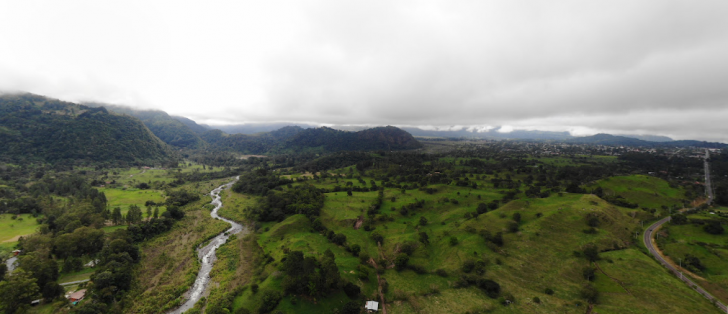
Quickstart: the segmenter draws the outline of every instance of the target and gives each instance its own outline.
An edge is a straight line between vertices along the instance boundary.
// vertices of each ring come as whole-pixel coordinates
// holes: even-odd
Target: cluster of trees
[[[269,173],[267,169],[262,168],[244,175],[234,184],[232,188],[234,192],[258,195],[266,195],[271,190],[277,187],[293,183],[293,181],[289,179],[283,178],[278,175],[271,173]]]
[[[290,251],[286,256],[282,264],[282,270],[285,275],[282,284],[283,289],[287,294],[302,295],[307,295],[313,297],[322,297],[327,295],[331,292],[341,288],[347,284],[341,277],[337,266],[335,262],[335,256],[330,250],[326,250],[320,260],[310,256],[305,257],[301,251]]]
[[[257,221],[281,221],[290,215],[299,214],[303,214],[312,220],[319,216],[320,209],[324,206],[324,194],[318,189],[312,185],[305,184],[287,189],[283,191],[271,190],[261,199],[256,206],[247,209],[246,214],[251,218]]]

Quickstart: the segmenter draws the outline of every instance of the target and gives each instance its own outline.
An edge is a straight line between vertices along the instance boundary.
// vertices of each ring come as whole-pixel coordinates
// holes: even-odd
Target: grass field
[[[679,265],[684,260],[686,255],[690,255],[699,258],[705,269],[701,271],[693,271],[705,280],[697,280],[703,287],[725,303],[728,303],[728,234],[716,235],[709,234],[703,230],[701,226],[690,224],[684,225],[670,225],[661,233],[663,240],[658,242],[661,249],[674,263]]]
[[[0,214],[0,250],[5,251],[11,251],[17,242],[18,238],[21,236],[29,235],[37,232],[38,226],[36,218],[29,214],[23,214],[17,215],[17,219],[10,219],[14,215],[8,214]]]
[[[674,188],[669,186],[668,182],[662,179],[650,176],[642,175],[633,175],[629,176],[618,176],[600,180],[594,184],[588,186],[589,190],[600,186],[603,188],[605,195],[621,195],[630,202],[637,203],[640,207],[653,208],[661,212],[669,212],[663,208],[663,206],[670,207],[677,206],[681,209],[685,196],[684,191],[680,188]]]
[[[131,205],[137,205],[142,209],[143,217],[147,219],[146,209],[144,205],[147,201],[153,201],[156,203],[163,203],[165,199],[163,191],[153,190],[127,189],[105,188],[101,188],[98,190],[106,195],[108,207],[112,209],[119,206],[123,215],[126,215]],[[159,206],[159,212],[160,216],[166,210],[166,206]]]
[[[582,313],[586,304],[579,296],[579,291],[586,282],[581,275],[581,269],[589,263],[573,254],[589,244],[596,244],[600,250],[618,250],[604,253],[603,258],[612,262],[598,262],[607,274],[622,281],[629,292],[603,274],[597,275],[595,285],[602,295],[596,308],[598,313],[654,313],[662,310],[664,302],[670,301],[669,313],[710,313],[718,310],[687,286],[667,291],[664,286],[678,286],[682,284],[634,246],[633,230],[640,230],[640,217],[631,215],[635,210],[616,207],[592,195],[568,194],[541,199],[524,199],[513,201],[474,219],[465,218],[465,214],[473,212],[479,203],[501,198],[500,190],[491,188],[486,180],[479,180],[481,188],[476,189],[446,185],[431,186],[438,190],[432,195],[416,190],[385,189],[381,214],[390,217],[375,223],[376,231],[382,234],[385,240],[380,249],[370,238],[371,232],[353,229],[354,221],[363,214],[377,196],[377,192],[327,193],[320,219],[328,229],[346,235],[348,245],[357,244],[373,258],[391,263],[400,245],[406,242],[418,243],[418,232],[426,232],[431,240],[428,245],[420,244],[410,258],[410,264],[420,265],[428,273],[418,274],[411,270],[386,269],[381,275],[390,285],[386,294],[388,313],[461,313],[485,310],[494,313]],[[359,259],[347,251],[345,247],[335,245],[323,235],[312,231],[310,220],[301,215],[293,215],[280,222],[263,223],[257,236],[259,247],[275,261],[264,267],[258,281],[261,291],[268,289],[280,290],[281,278],[277,263],[285,256],[284,249],[299,250],[308,255],[320,257],[327,248],[333,252],[343,278],[360,285],[365,299],[376,298],[376,273],[370,266],[368,280],[359,280]],[[474,287],[456,289],[453,285],[462,272],[461,267],[465,260],[485,260],[487,265],[485,277],[499,282],[503,292],[512,294],[517,302],[506,308]],[[350,299],[340,292],[334,292],[328,297],[318,300],[285,297],[277,309],[287,313],[325,313],[341,306]],[[671,195],[676,199],[680,197],[680,190],[669,190],[651,178],[626,179],[652,185],[639,188],[635,195],[651,201],[647,195]],[[254,294],[248,289],[235,299],[233,309],[243,307],[254,311],[261,303],[261,293]],[[484,229],[493,233],[504,232],[505,246],[501,248],[488,244],[477,232]],[[358,181],[350,178],[307,181],[319,187],[343,186],[348,182],[360,186]],[[424,207],[403,217],[397,209],[416,200],[425,200]],[[585,234],[587,214],[598,215],[600,223],[594,234]],[[522,216],[518,232],[508,233],[506,227],[516,212]],[[438,269],[444,269],[449,276],[443,277],[433,274]],[[555,295],[544,294],[546,288],[555,289]],[[417,223],[424,216],[428,222],[425,226]],[[532,302],[533,296],[542,300],[539,305]],[[449,244],[452,237],[459,239],[456,245]],[[371,178],[365,178],[369,186]]]

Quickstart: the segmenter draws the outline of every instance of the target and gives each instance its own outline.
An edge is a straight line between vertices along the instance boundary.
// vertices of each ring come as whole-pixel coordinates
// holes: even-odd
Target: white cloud
[[[93,100],[157,108],[196,119],[226,123],[260,121],[313,121],[317,124],[380,125],[428,125],[437,130],[454,129],[482,132],[504,124],[514,129],[533,128],[587,134],[600,131],[662,134],[681,138],[726,139],[728,127],[717,122],[728,106],[728,58],[728,2],[716,0],[696,1],[655,0],[643,1],[513,1],[475,2],[429,1],[267,1],[263,2],[217,1],[212,2],[130,1],[111,3],[92,1],[22,1],[5,3],[0,14],[0,40],[7,49],[0,49],[0,90],[23,90],[69,100]]]

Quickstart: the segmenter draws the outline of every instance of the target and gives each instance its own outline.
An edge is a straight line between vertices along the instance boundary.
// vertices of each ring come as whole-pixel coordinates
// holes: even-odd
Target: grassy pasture
[[[728,302],[728,234],[716,235],[709,234],[703,230],[701,226],[687,224],[685,225],[669,225],[663,234],[666,238],[658,242],[663,253],[672,260],[676,264],[680,264],[686,255],[697,256],[705,267],[705,270],[695,273],[706,280],[698,280],[702,286],[724,302]]]
[[[123,215],[126,215],[131,205],[137,205],[142,209],[143,217],[148,219],[146,212],[145,203],[150,200],[156,203],[163,203],[165,199],[163,191],[153,190],[127,189],[105,188],[101,188],[98,190],[106,195],[108,207],[113,210],[116,207],[120,207]],[[166,210],[166,206],[159,206],[159,212],[160,216]]]
[[[407,241],[418,243],[418,232],[426,232],[430,239],[429,245],[419,245],[410,259],[410,263],[423,267],[428,273],[419,275],[411,270],[386,269],[382,275],[390,285],[386,294],[388,313],[461,313],[477,310],[487,310],[493,313],[578,313],[584,311],[585,302],[579,297],[579,291],[586,282],[581,275],[581,269],[588,265],[585,259],[576,257],[573,252],[582,250],[587,244],[594,243],[602,250],[619,250],[601,253],[613,263],[599,262],[608,274],[627,283],[631,295],[611,279],[599,273],[594,284],[602,295],[598,313],[618,313],[627,304],[633,304],[625,313],[653,313],[661,308],[664,301],[671,300],[670,313],[715,312],[715,308],[685,286],[678,295],[661,287],[682,285],[679,281],[634,247],[633,230],[639,228],[639,219],[626,215],[634,210],[614,206],[592,195],[572,194],[556,195],[543,199],[524,199],[513,201],[474,219],[465,219],[465,213],[473,212],[479,203],[501,198],[500,190],[491,188],[485,180],[479,189],[441,185],[431,186],[437,190],[433,195],[416,190],[385,189],[381,212],[392,219],[375,223],[376,230],[386,238],[380,249],[370,238],[371,232],[353,229],[354,221],[363,214],[377,196],[377,192],[328,193],[319,219],[329,229],[347,236],[347,244],[359,244],[372,258],[392,260],[399,245]],[[359,285],[366,300],[376,297],[376,274],[369,266],[369,280],[358,279],[359,260],[341,246],[335,245],[323,235],[312,231],[310,221],[302,215],[293,215],[281,222],[265,222],[257,235],[260,248],[275,260],[266,267],[259,283],[261,289],[280,289],[281,279],[277,268],[284,255],[284,249],[300,250],[306,255],[321,256],[326,249],[332,250],[343,278]],[[505,308],[474,287],[456,289],[452,286],[460,275],[463,261],[481,259],[487,262],[485,277],[499,282],[503,292],[516,296],[516,304]],[[285,297],[277,309],[287,312],[306,313],[328,312],[343,305],[349,299],[338,291],[321,300]],[[254,294],[248,289],[235,299],[234,309],[242,307],[254,310],[261,304],[261,292]],[[504,232],[505,247],[490,247],[476,231]],[[416,200],[425,200],[425,207],[405,216],[395,210]],[[587,228],[586,215],[590,213],[597,214],[601,222],[595,234],[580,232]],[[518,233],[508,233],[506,227],[516,212],[522,216]],[[331,188],[337,184],[334,179],[307,182],[320,187]],[[358,180],[338,177],[340,187],[349,181],[358,186]],[[433,274],[436,269],[444,269],[449,275],[443,278]],[[542,293],[546,287],[557,291],[553,296]],[[421,216],[429,221],[424,227],[418,224]],[[458,238],[458,245],[450,245],[450,237]],[[542,300],[540,305],[530,301],[537,296]],[[365,178],[368,187],[372,178]],[[668,194],[676,191],[657,191]]]
[[[11,219],[12,214],[0,214],[0,250],[5,250],[10,251],[15,245],[17,243],[18,237],[32,234],[36,232],[39,226],[35,218],[30,214],[23,214],[17,215],[17,219]]]
[[[613,194],[621,195],[630,202],[639,204],[640,207],[654,208],[664,213],[662,206],[670,207],[675,206],[682,207],[682,202],[685,197],[685,193],[683,189],[670,187],[667,181],[655,177],[643,175],[633,175],[629,176],[616,176],[601,180],[587,187],[591,190],[601,185],[606,195]]]

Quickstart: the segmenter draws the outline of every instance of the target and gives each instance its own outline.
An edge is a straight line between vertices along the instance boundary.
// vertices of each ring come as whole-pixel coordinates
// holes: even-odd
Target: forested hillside
[[[160,163],[175,156],[173,152],[136,118],[109,113],[104,107],[95,108],[61,101],[30,94],[6,95],[0,97],[0,147],[0,159],[13,163],[36,162],[68,163],[73,164],[98,163],[121,163],[131,165]]]
[[[129,107],[94,103],[87,104],[96,107],[104,107],[114,112],[126,114],[138,118],[146,125],[149,130],[166,143],[175,147],[195,149],[204,147],[205,143],[198,134],[198,132],[204,132],[204,128],[187,119],[188,123],[181,121],[177,118],[171,116],[164,111],[154,110],[137,110]],[[194,129],[190,126],[194,124],[198,127]]]
[[[219,130],[212,130],[203,134],[202,138],[214,148],[222,150],[231,150],[244,153],[255,154],[315,151],[326,152],[372,150],[394,150],[415,149],[423,146],[411,134],[392,126],[374,128],[356,132],[341,131],[326,127],[306,129],[296,126],[288,126],[275,131],[250,135],[242,134],[226,134]]]

